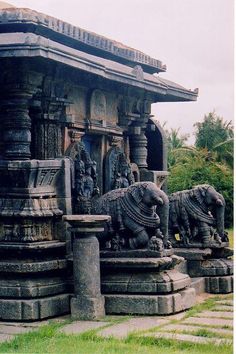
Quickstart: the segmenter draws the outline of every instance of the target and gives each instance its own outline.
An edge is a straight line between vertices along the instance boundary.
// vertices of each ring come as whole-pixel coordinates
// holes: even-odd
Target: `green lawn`
[[[93,332],[91,331],[81,335],[67,335],[58,333],[59,325],[52,324],[50,325],[41,327],[37,332],[33,332],[26,334],[19,335],[12,341],[8,343],[4,343],[0,345],[0,353],[19,353],[23,354],[30,353],[40,353],[44,354],[48,353],[77,354],[157,354],[175,354],[179,353],[198,354],[204,353],[207,354],[223,354],[232,354],[232,346],[226,345],[213,346],[212,344],[192,344],[185,342],[184,343],[171,340],[148,338],[144,338],[132,336],[128,337],[126,340],[108,339],[103,339],[99,337]]]

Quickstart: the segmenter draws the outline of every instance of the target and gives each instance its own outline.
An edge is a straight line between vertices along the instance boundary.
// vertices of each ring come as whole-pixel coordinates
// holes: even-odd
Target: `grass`
[[[42,326],[38,331],[20,335],[18,335],[13,341],[0,344],[0,353],[19,353],[23,354],[30,353],[40,353],[87,354],[119,354],[123,353],[128,354],[158,354],[176,354],[181,353],[198,354],[203,353],[208,354],[212,353],[212,344],[194,344],[186,342],[180,342],[173,340],[149,338],[150,337],[139,337],[130,335],[126,340],[111,339],[105,339],[97,336],[95,331],[90,331],[80,335],[67,335],[57,332],[61,325],[57,324],[50,324],[52,325]],[[226,354],[232,353],[232,347],[229,345],[223,344],[225,345],[214,346],[214,354],[222,354],[223,351]]]

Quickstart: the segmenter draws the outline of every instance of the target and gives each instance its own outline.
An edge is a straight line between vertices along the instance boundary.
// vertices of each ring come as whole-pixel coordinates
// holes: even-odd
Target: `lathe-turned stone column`
[[[10,160],[23,160],[30,159],[31,155],[30,149],[31,139],[31,120],[29,116],[28,101],[31,97],[34,91],[28,91],[18,92],[13,90],[8,92],[7,91],[5,98],[1,101],[2,107],[3,141],[3,148],[4,158]]]
[[[130,154],[130,160],[138,165],[139,168],[146,168],[148,167],[147,162],[147,138],[145,134],[146,124],[147,120],[148,122],[148,117],[145,115],[141,115],[129,128],[129,132]]]
[[[70,230],[74,235],[73,248],[73,261],[74,283],[74,296],[71,300],[71,314],[73,318],[84,320],[94,320],[105,316],[104,298],[101,294],[99,243],[96,237],[96,234],[104,231],[103,223],[110,219],[110,216],[104,215],[66,215],[62,218],[69,223],[71,227]]]

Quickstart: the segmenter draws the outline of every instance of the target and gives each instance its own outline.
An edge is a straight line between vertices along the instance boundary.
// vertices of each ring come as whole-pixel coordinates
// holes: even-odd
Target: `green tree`
[[[170,130],[165,129],[166,139],[167,137],[168,149],[168,168],[169,168],[174,165],[175,165],[176,161],[175,160],[175,153],[176,149],[179,149],[185,147],[187,142],[188,136],[189,138],[188,134],[180,134],[180,128],[176,129],[171,128]]]
[[[233,129],[232,122],[224,121],[222,117],[219,117],[214,111],[204,116],[203,122],[199,122],[194,125],[196,130],[195,133],[196,138],[195,145],[198,148],[206,148],[209,152],[216,153],[215,157],[217,161],[227,163],[229,167],[233,168]]]

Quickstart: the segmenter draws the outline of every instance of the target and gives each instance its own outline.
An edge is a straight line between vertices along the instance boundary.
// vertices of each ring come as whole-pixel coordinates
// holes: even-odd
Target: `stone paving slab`
[[[47,325],[53,322],[54,323],[58,323],[63,322],[66,320],[71,319],[71,315],[65,315],[55,318],[50,318],[46,320],[38,321],[19,322],[9,321],[0,321],[0,326],[2,325],[6,325],[19,327],[33,327],[37,328],[44,325]]]
[[[0,342],[3,342],[8,341],[13,339],[15,337],[13,335],[5,334],[0,334]]]
[[[233,310],[234,310],[232,306],[220,305],[215,307],[214,306],[214,311],[222,311],[233,312]]]
[[[181,324],[177,323],[179,324],[168,324],[159,330],[162,331],[184,331],[195,332],[201,330],[206,330],[219,335],[228,335],[233,336],[233,331],[228,329],[216,328],[209,328],[198,326],[189,325],[185,324],[186,325]]]
[[[194,324],[198,325],[215,326],[219,327],[228,326],[233,326],[233,320],[231,319],[225,319],[217,318],[219,319],[214,318],[196,317],[190,317],[183,321],[184,324]]]
[[[232,306],[234,305],[233,300],[217,300],[216,303],[219,304],[225,305]]]
[[[98,332],[99,335],[103,337],[108,337],[112,336],[118,338],[124,338],[128,336],[131,332],[138,331],[142,331],[146,330],[162,325],[166,324],[170,322],[169,317],[168,318],[168,319],[157,317],[137,317],[129,320],[125,322],[113,325]]]
[[[59,332],[67,334],[80,334],[87,331],[97,329],[99,328],[110,324],[109,322],[93,321],[76,321],[72,323],[64,326],[64,327],[59,330]]]
[[[221,311],[222,312],[214,311],[204,311],[195,316],[199,317],[216,318],[231,318],[229,319],[233,318],[233,312],[229,312]]]
[[[168,315],[168,317],[162,317],[169,320],[181,320],[186,316],[186,312],[185,311],[172,315]]]
[[[161,333],[153,333],[151,337],[158,338],[163,338],[175,340],[188,342],[205,344],[209,343],[213,343],[218,345],[221,344],[225,343],[226,344],[232,344],[232,340],[227,339],[209,338],[191,335],[187,334],[183,334],[171,333],[159,332]],[[145,334],[142,336],[148,336],[150,337],[150,334]]]
[[[8,334],[13,335],[25,333],[29,332],[33,330],[35,330],[38,328],[27,327],[23,327],[19,325],[18,326],[6,325],[2,325],[1,323],[0,328],[0,334]]]

